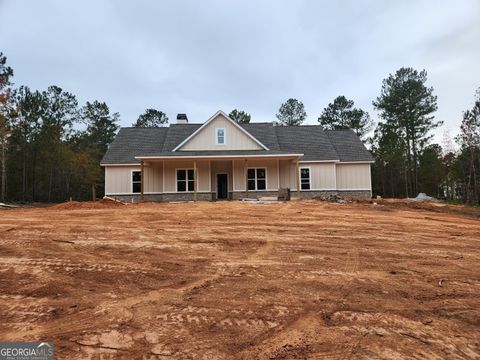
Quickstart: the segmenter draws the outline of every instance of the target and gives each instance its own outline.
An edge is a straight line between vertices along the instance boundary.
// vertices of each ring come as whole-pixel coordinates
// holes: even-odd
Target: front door
[[[227,199],[228,197],[228,174],[224,173],[220,174],[217,174],[217,199]]]

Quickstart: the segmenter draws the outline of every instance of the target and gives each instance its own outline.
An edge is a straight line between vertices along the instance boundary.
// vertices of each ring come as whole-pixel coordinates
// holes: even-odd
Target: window
[[[266,169],[264,168],[249,168],[247,171],[247,176],[248,190],[265,190],[266,188]]]
[[[141,191],[141,171],[132,171],[132,193],[140,193]]]
[[[310,188],[310,168],[301,168],[300,171],[300,177],[301,189],[304,190],[309,190]]]
[[[192,169],[177,169],[176,176],[177,174],[177,191],[180,192],[194,191],[194,170]]]
[[[225,145],[226,141],[226,130],[223,128],[217,128],[216,131],[216,144],[219,145]]]

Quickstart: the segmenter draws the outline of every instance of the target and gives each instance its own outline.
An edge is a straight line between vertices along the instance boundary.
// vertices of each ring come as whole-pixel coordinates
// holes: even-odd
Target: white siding
[[[273,191],[277,190],[279,186],[279,182],[278,163],[276,159],[266,159],[258,160],[248,160],[245,165],[245,160],[236,160],[234,163],[235,191],[245,191],[246,180],[246,176],[245,167],[249,168],[262,167],[266,168],[267,184],[267,190]]]
[[[178,151],[207,150],[258,150],[263,148],[259,145],[233,123],[220,114],[179,149]],[[226,130],[225,139],[225,145],[216,145],[216,128],[222,128]]]
[[[336,186],[335,181],[335,163],[317,163],[299,162],[299,168],[305,167],[310,169],[310,190],[334,190]],[[280,187],[288,187],[293,190],[296,190],[297,184],[295,176],[299,176],[296,171],[296,165],[294,161],[288,160],[280,160]]]
[[[371,190],[371,181],[370,164],[336,164],[337,184],[337,190]]]
[[[167,193],[176,192],[176,169],[183,168],[194,169],[194,160],[186,160],[182,161],[174,160],[166,160],[165,163],[165,187],[164,191]],[[205,192],[209,191],[209,162],[206,160],[197,160],[197,192]]]
[[[141,169],[139,165],[137,166],[115,166],[105,167],[105,195],[122,194],[132,194],[132,171],[140,171]],[[162,163],[153,163],[144,167],[145,174],[144,191],[146,193],[157,193],[162,192]]]
[[[333,190],[336,188],[335,179],[335,163],[300,163],[300,168],[305,167],[310,169],[310,177],[311,181],[310,188],[312,190]]]

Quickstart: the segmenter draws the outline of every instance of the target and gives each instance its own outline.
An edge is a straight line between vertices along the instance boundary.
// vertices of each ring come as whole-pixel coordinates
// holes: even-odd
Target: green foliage
[[[108,148],[108,145],[113,141],[117,131],[120,115],[117,113],[110,114],[110,110],[105,102],[94,101],[92,102],[87,102],[82,108],[80,112],[82,120],[87,127],[85,132],[83,134],[83,141],[89,145],[89,150],[94,158],[99,162]]]
[[[325,130],[353,129],[360,138],[364,139],[366,134],[373,128],[373,122],[367,112],[359,108],[355,108],[353,100],[349,100],[344,96],[339,96],[324,109],[318,120]]]
[[[461,148],[459,159],[461,159],[461,164],[458,164],[459,172],[463,175],[460,184],[460,190],[463,201],[475,204],[479,204],[480,200],[480,88],[477,92],[473,108],[464,112],[460,129],[460,133],[456,139]]]
[[[425,70],[420,71],[410,68],[401,68],[394,75],[390,74],[383,82],[380,96],[372,103],[379,112],[381,117],[389,127],[397,129],[397,134],[405,145],[405,156],[406,182],[405,187],[407,195],[416,195],[418,191],[418,158],[419,154],[432,138],[431,131],[441,125],[441,121],[434,121],[433,112],[437,111],[437,97],[433,95],[433,87],[426,87],[427,75]]]
[[[1,51],[0,54],[0,91],[1,91],[6,87],[10,85],[11,85],[10,80],[11,77],[13,77],[13,69],[10,67],[6,65],[7,58],[6,57]]]
[[[132,126],[135,127],[159,127],[166,126],[168,122],[168,118],[164,112],[154,109],[150,108],[145,110],[145,112],[139,116],[137,120]]]
[[[236,109],[234,109],[227,115],[236,122],[241,124],[244,123],[250,123],[251,117],[251,115],[250,114],[245,112],[246,111],[240,111]]]
[[[109,144],[113,139],[118,128],[119,113],[111,114],[107,104],[98,101],[88,102],[80,110],[75,96],[57,86],[51,86],[45,91],[31,90],[24,85],[14,90],[10,98],[7,116],[7,125],[11,132],[7,147],[7,176],[7,200],[12,201],[64,201],[71,197],[80,200],[91,199],[91,188],[94,183],[98,186],[98,195],[102,196],[103,186],[103,171],[99,163]],[[82,123],[85,128],[80,130]]]
[[[441,146],[437,144],[433,144],[426,147],[421,154],[419,158],[419,192],[426,193],[436,197],[443,197],[442,186],[444,182],[444,170],[442,150]]]
[[[13,75],[13,71],[12,68],[6,65],[7,58],[0,51],[0,143],[3,141],[8,131],[7,117],[9,110],[9,102],[11,94],[10,88],[9,88],[11,84],[10,80]]]
[[[278,120],[278,125],[285,126],[296,126],[301,125],[304,121],[306,119],[307,115],[305,111],[303,103],[296,99],[290,98],[284,103],[282,103],[280,107],[276,116]]]

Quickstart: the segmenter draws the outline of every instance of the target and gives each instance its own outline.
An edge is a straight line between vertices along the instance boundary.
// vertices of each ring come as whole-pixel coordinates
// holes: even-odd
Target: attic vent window
[[[216,131],[216,144],[219,145],[225,145],[226,141],[226,132],[224,128],[217,128]]]

